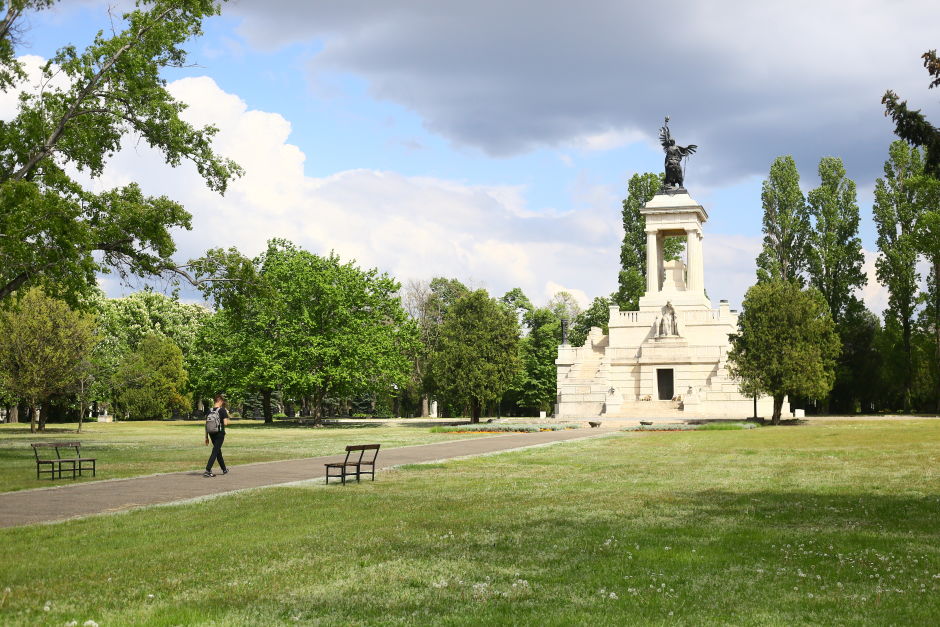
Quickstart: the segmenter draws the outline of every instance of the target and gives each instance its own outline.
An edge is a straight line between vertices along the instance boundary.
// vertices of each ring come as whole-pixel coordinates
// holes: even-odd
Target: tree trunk
[[[29,407],[30,423],[30,427],[31,433],[35,433],[37,430],[37,414],[35,405],[30,405]]]
[[[781,421],[781,415],[784,398],[784,394],[775,394],[773,397],[773,406],[772,425],[780,425]]]
[[[51,403],[48,399],[40,405],[39,418],[39,431],[44,433],[46,424],[51,408]]]
[[[84,400],[80,400],[79,415],[77,433],[81,433],[82,425],[85,412],[85,404]]]
[[[913,383],[913,370],[911,341],[912,329],[912,324],[909,318],[903,321],[902,328],[902,343],[905,357],[903,391],[903,412],[910,413],[912,406],[911,396]]]
[[[262,390],[262,400],[264,420],[265,424],[273,424],[273,415],[271,401],[272,392],[270,389]]]
[[[474,398],[471,402],[471,423],[475,424],[479,423],[480,419],[480,404],[478,400]]]
[[[19,406],[15,405],[8,406],[6,416],[7,423],[19,423]]]
[[[937,377],[935,383],[935,411],[940,414],[940,256],[936,256],[933,262],[934,286],[934,301],[933,305],[934,311],[933,320],[935,339],[935,363],[937,366]]]
[[[429,396],[426,394],[422,394],[421,401],[421,417],[426,418],[430,416],[430,405]]]

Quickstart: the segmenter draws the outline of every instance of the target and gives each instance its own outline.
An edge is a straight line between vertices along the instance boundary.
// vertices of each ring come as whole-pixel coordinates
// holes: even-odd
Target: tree
[[[54,395],[68,392],[81,377],[88,357],[93,350],[98,339],[94,332],[94,320],[92,316],[71,310],[65,302],[48,297],[39,289],[26,290],[19,301],[0,313],[0,385],[17,398],[25,399],[31,416],[31,431],[37,431],[36,409]],[[38,422],[38,428],[41,432],[45,427],[45,415],[41,415]]]
[[[904,141],[894,141],[889,148],[889,157],[884,166],[885,177],[876,179],[873,213],[878,235],[877,240],[879,255],[876,261],[877,279],[889,289],[889,304],[884,313],[886,319],[893,318],[900,328],[905,367],[902,372],[903,404],[904,411],[910,411],[913,376],[912,336],[919,276],[916,267],[918,252],[916,237],[916,223],[923,211],[917,192],[916,180],[924,172],[920,149],[909,147]]]
[[[429,376],[429,362],[436,348],[440,329],[445,313],[459,297],[469,293],[469,289],[459,280],[440,277],[435,277],[428,282],[420,281],[409,281],[406,287],[403,303],[408,314],[417,326],[419,342],[415,347],[412,357],[413,365],[412,384],[420,390],[421,402],[421,416],[429,416],[430,398],[434,391],[433,382]]]
[[[782,280],[796,281],[802,286],[803,279],[802,274],[807,266],[806,246],[809,229],[808,211],[804,197],[799,187],[799,174],[792,156],[782,156],[775,159],[770,169],[769,178],[762,184],[763,228],[764,236],[762,250],[757,259],[757,281]]]
[[[940,178],[940,130],[927,121],[926,117],[918,110],[909,110],[906,101],[901,101],[895,92],[888,90],[884,95],[882,101],[886,108],[885,115],[891,117],[895,123],[895,133],[912,146],[925,149],[924,171],[935,178]],[[928,88],[937,87],[940,83],[940,61],[935,50],[925,52],[922,56],[925,68],[933,79]]]
[[[441,325],[438,345],[431,362],[431,376],[435,386],[451,404],[470,408],[472,422],[479,422],[482,408],[489,402],[500,398],[514,381],[519,365],[517,343],[519,339],[519,328],[514,314],[494,300],[483,290],[476,290],[458,299],[447,312]]]
[[[862,268],[864,260],[859,232],[859,211],[856,199],[856,187],[854,182],[847,178],[841,158],[825,157],[820,160],[818,169],[821,185],[808,193],[809,214],[812,220],[807,239],[807,267],[810,285],[820,291],[827,303],[834,321],[839,324],[847,306],[853,299],[855,290],[866,285],[867,280]]]
[[[167,419],[180,412],[188,412],[192,406],[192,400],[185,392],[187,385],[188,375],[183,366],[183,353],[173,340],[156,333],[149,333],[141,339],[136,349],[127,355],[118,366],[114,375],[112,385],[115,391],[115,404],[130,418],[140,420],[152,420]]]
[[[819,292],[813,289],[801,290],[794,282],[786,280],[770,280],[753,285],[746,294],[738,321],[738,332],[730,336],[732,347],[728,354],[729,368],[732,375],[741,379],[741,393],[771,395],[773,399],[772,424],[779,425],[784,397],[788,394],[797,394],[810,397],[822,397],[828,394],[834,382],[836,362],[840,349],[840,342],[826,304]]]
[[[111,398],[110,389],[106,386],[111,383],[116,368],[129,354],[137,349],[143,338],[154,332],[170,339],[182,350],[184,370],[191,371],[193,367],[195,341],[200,327],[210,315],[210,311],[202,305],[183,303],[173,297],[147,289],[122,298],[108,299],[102,293],[93,305],[97,313],[98,330],[103,339],[95,352],[102,375],[96,383],[94,393],[100,399]]]
[[[581,308],[574,296],[570,292],[564,291],[560,291],[553,295],[546,306],[560,319],[571,321],[575,320],[581,312]]]
[[[201,34],[202,20],[219,12],[220,3],[213,0],[155,0],[124,15],[124,29],[107,38],[101,31],[82,53],[72,45],[63,46],[41,69],[40,86],[32,92],[24,70],[13,55],[13,36],[27,9],[41,9],[52,3],[41,0],[13,0],[0,24],[0,88],[21,90],[18,116],[0,124],[0,234],[0,304],[26,286],[37,285],[74,303],[96,283],[96,273],[113,271],[141,276],[174,270],[172,228],[190,228],[190,213],[166,197],[147,197],[135,183],[98,193],[87,191],[71,175],[77,170],[97,179],[126,136],[135,136],[162,152],[167,163],[177,167],[184,159],[193,163],[210,189],[223,193],[229,181],[241,171],[235,163],[217,156],[210,147],[215,127],[195,128],[179,117],[185,105],[169,96],[163,70],[186,66],[186,43]]]
[[[553,311],[547,308],[536,308],[529,311],[523,320],[529,332],[520,341],[520,375],[515,385],[519,394],[516,404],[521,408],[535,408],[539,410],[549,411],[555,402],[557,394],[557,368],[555,361],[558,355],[558,346],[560,342],[561,328],[560,320]]]
[[[569,340],[572,345],[577,346],[583,345],[592,327],[597,327],[602,329],[603,333],[608,333],[608,326],[610,314],[609,309],[610,305],[613,304],[611,299],[604,297],[595,297],[588,309],[581,312],[576,316],[572,324],[569,334]]]
[[[931,176],[924,176],[918,185],[918,193],[923,207],[932,207],[924,210],[918,218],[915,227],[914,241],[919,251],[928,261],[929,272],[926,289],[922,296],[925,306],[921,312],[920,321],[924,333],[932,338],[933,349],[932,354],[933,376],[934,410],[940,413],[940,180]]]
[[[882,330],[879,317],[867,309],[859,299],[852,299],[843,311],[842,319],[835,325],[840,338],[841,350],[837,364],[836,377],[830,397],[830,410],[841,413],[869,412],[875,410],[877,406],[887,400],[888,395],[885,387],[882,383],[884,357],[879,349],[882,341]]]
[[[270,404],[272,391],[280,389],[292,397],[308,400],[317,419],[325,398],[347,398],[357,394],[387,390],[407,383],[411,367],[409,356],[417,341],[416,327],[409,321],[397,295],[400,285],[389,276],[374,269],[361,270],[352,262],[343,264],[335,254],[322,257],[301,249],[287,240],[271,240],[265,253],[249,261],[234,251],[210,251],[201,269],[214,275],[240,279],[206,284],[205,291],[221,309],[201,342],[208,358],[220,363],[210,370],[233,378],[215,381],[216,389],[261,392],[266,422],[273,422]],[[241,344],[226,351],[233,337]],[[221,350],[215,350],[210,341],[218,342]]]
[[[622,204],[622,216],[624,235],[621,250],[621,267],[618,280],[619,287],[614,299],[621,308],[627,310],[634,310],[638,308],[639,298],[646,292],[646,245],[645,220],[639,210],[654,197],[661,187],[664,178],[662,174],[647,173],[641,174],[635,173],[628,182],[628,193]],[[664,243],[664,261],[678,259],[683,249],[682,238],[667,238]]]

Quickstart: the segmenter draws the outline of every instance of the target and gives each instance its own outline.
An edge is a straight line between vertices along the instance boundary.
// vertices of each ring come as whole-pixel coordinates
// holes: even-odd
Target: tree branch
[[[78,94],[72,104],[56,125],[55,128],[38,151],[34,153],[20,169],[11,176],[12,180],[23,180],[37,164],[53,152],[57,143],[64,132],[68,123],[75,115],[80,106],[94,91],[103,78],[117,62],[121,57],[138,44],[146,34],[152,30],[155,25],[164,19],[171,11],[170,7],[157,16],[153,23],[137,31],[132,40],[120,48],[98,71]]]

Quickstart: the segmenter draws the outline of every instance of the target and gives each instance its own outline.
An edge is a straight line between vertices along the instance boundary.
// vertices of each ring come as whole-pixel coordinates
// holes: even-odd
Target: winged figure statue
[[[663,126],[660,130],[660,140],[666,154],[665,159],[665,179],[663,185],[663,191],[683,189],[684,174],[682,168],[682,160],[696,151],[697,145],[692,144],[686,147],[678,146],[672,137],[668,126],[669,118],[667,115]]]

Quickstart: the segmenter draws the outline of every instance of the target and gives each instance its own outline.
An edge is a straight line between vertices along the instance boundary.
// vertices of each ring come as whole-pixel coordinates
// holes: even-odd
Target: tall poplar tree
[[[920,277],[917,271],[918,249],[916,234],[916,223],[923,211],[918,198],[916,181],[923,171],[921,151],[900,140],[892,143],[889,149],[889,157],[884,166],[885,177],[876,179],[873,213],[878,235],[879,258],[875,261],[878,280],[889,289],[889,304],[884,313],[886,320],[893,319],[901,329],[902,350],[904,354],[902,380],[904,411],[910,411],[914,369],[911,339],[917,302],[918,284]]]
[[[642,174],[636,173],[629,180],[627,197],[622,204],[622,215],[624,234],[621,250],[621,266],[618,282],[618,290],[614,297],[615,302],[624,310],[637,310],[639,299],[646,291],[646,244],[645,221],[639,210],[660,190],[664,178],[663,174],[646,173]],[[667,238],[664,244],[664,260],[678,259],[683,247],[682,238]]]
[[[768,179],[763,182],[761,198],[763,209],[763,248],[757,259],[757,270],[758,282],[780,279],[803,284],[803,273],[807,267],[806,247],[809,231],[809,214],[805,199],[799,187],[799,174],[792,156],[779,156],[771,166]]]
[[[838,325],[856,289],[864,286],[868,282],[862,269],[864,259],[859,234],[859,210],[856,199],[856,184],[847,177],[841,158],[825,157],[819,163],[820,186],[808,193],[809,214],[813,221],[808,233],[807,264],[810,285],[819,290],[828,304],[833,319]]]

